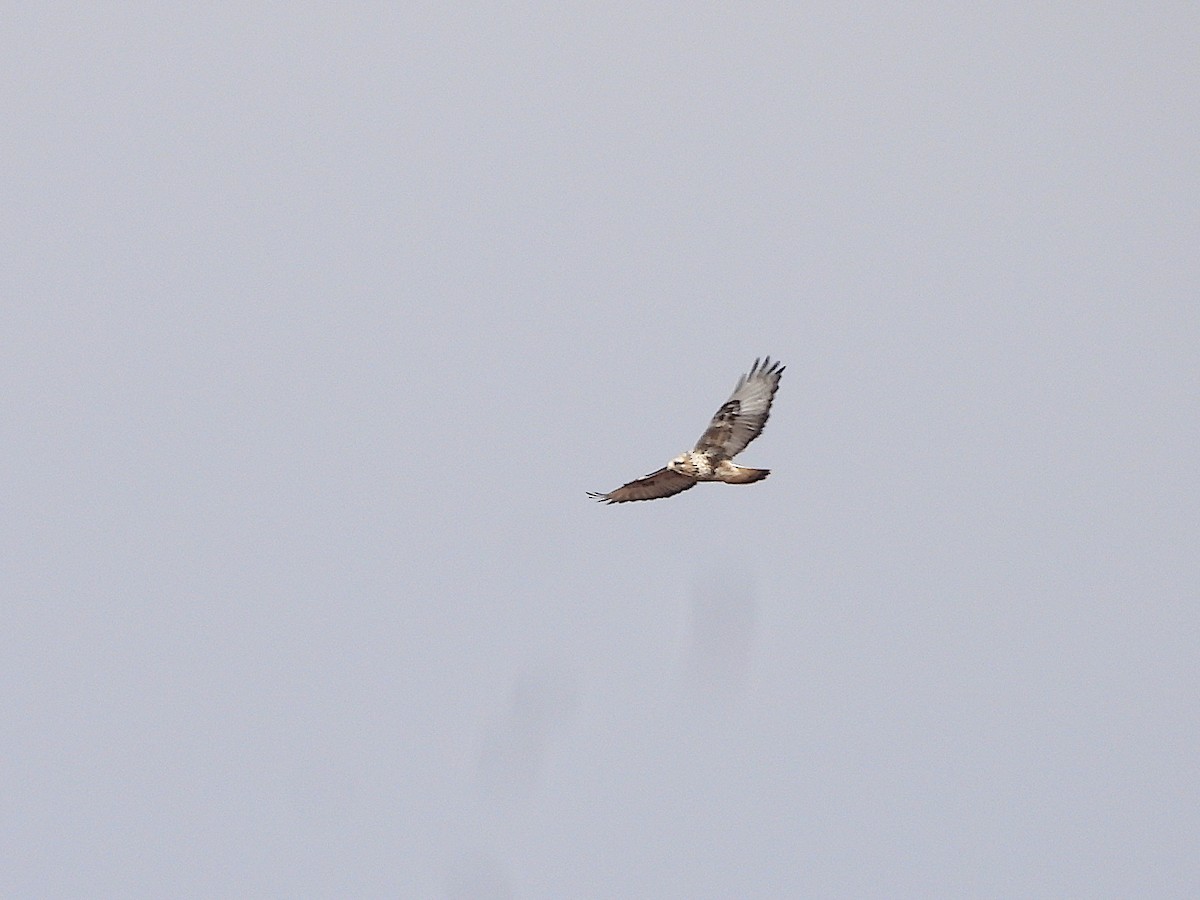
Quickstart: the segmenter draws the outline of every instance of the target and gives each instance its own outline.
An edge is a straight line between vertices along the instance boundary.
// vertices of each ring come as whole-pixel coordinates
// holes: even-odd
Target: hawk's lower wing
[[[785,367],[767,357],[763,362],[756,360],[751,370],[740,378],[731,397],[718,411],[695,447],[696,451],[707,452],[716,451],[730,458],[741,452],[756,437],[762,432],[768,418],[772,401]]]
[[[616,503],[654,499],[671,496],[691,488],[698,482],[694,479],[665,467],[651,474],[626,484],[606,494],[589,492],[587,496],[609,503]]]

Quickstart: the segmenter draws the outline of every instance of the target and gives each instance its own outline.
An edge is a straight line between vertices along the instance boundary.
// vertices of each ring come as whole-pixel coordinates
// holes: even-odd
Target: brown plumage
[[[767,357],[762,361],[756,360],[749,372],[741,376],[729,400],[719,409],[693,450],[676,457],[665,467],[607,493],[588,493],[590,497],[610,504],[667,497],[689,489],[701,481],[720,481],[731,484],[749,484],[766,478],[771,470],[736,466],[731,460],[762,432],[768,418],[772,401],[785,367]]]

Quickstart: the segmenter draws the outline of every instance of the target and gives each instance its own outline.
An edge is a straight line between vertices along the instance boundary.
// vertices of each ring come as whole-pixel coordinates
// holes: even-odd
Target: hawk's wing
[[[716,451],[729,459],[740,452],[761,433],[767,421],[772,400],[785,367],[771,360],[769,356],[760,363],[757,359],[749,372],[741,376],[731,397],[718,411],[695,447],[695,451],[706,452]]]
[[[695,479],[663,467],[651,474],[626,484],[606,494],[589,492],[587,496],[609,503],[617,503],[668,497],[691,488],[697,483]]]

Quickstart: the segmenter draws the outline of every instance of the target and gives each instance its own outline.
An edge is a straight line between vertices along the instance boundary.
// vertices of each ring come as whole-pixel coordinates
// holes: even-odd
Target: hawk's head
[[[669,462],[667,468],[673,471],[687,476],[691,478],[696,478],[702,476],[701,466],[697,464],[703,461],[697,458],[697,454],[690,452],[679,455]]]
[[[667,464],[667,469],[691,478],[710,481],[714,471],[712,462],[705,454],[692,451],[677,456]]]

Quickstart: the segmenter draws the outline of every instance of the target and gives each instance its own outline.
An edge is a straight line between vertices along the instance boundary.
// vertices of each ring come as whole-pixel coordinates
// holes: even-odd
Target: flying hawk
[[[693,450],[676,457],[665,467],[607,493],[588,493],[589,497],[608,503],[617,503],[668,497],[689,489],[700,481],[721,481],[731,484],[749,484],[768,477],[770,470],[736,466],[731,460],[763,431],[774,395],[785,367],[767,357],[762,361],[756,360],[749,373],[741,376],[729,400],[721,406]]]

